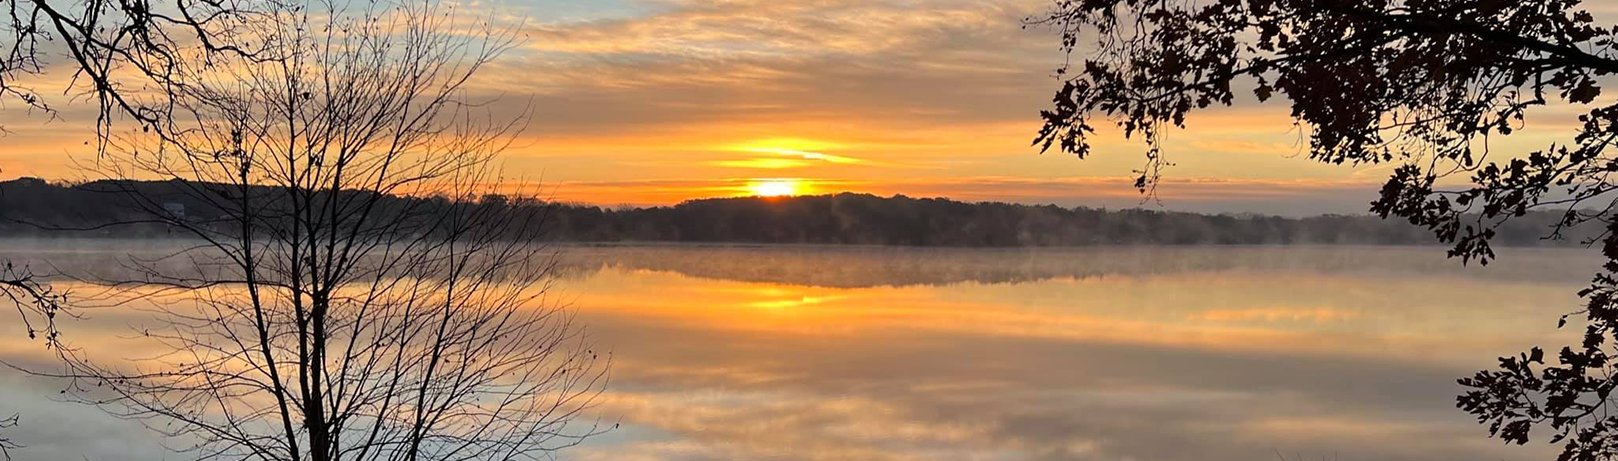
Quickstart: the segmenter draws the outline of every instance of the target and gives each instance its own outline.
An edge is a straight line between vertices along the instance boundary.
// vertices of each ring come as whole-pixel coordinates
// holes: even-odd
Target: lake
[[[575,309],[599,346],[613,352],[612,382],[592,414],[622,427],[558,455],[575,460],[1267,460],[1359,460],[1552,459],[1555,450],[1539,441],[1522,448],[1502,444],[1454,406],[1456,379],[1492,365],[1495,357],[1537,344],[1560,346],[1578,334],[1554,328],[1558,315],[1577,308],[1576,294],[1598,267],[1598,255],[1583,249],[1508,249],[1489,267],[1463,267],[1436,247],[1121,247],[995,250],[858,247],[621,245],[563,247],[557,289],[549,299]],[[146,430],[91,408],[52,400],[59,384],[0,371],[0,414],[21,413],[23,425],[5,433],[29,447],[13,454],[19,460],[89,459],[94,460],[176,459]],[[93,264],[139,242],[11,241],[0,246],[13,259],[55,261],[58,265]],[[139,313],[98,310],[67,326],[70,341],[108,348],[140,322]],[[41,350],[9,315],[0,327],[0,356],[13,363],[40,363]]]

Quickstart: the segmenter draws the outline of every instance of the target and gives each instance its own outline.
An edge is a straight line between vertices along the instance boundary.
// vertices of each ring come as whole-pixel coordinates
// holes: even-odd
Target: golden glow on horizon
[[[754,157],[743,160],[730,160],[714,162],[715,165],[731,167],[762,168],[783,168],[809,166],[819,162],[827,164],[843,165],[864,163],[864,160],[846,156],[829,154],[824,151],[845,148],[840,144],[829,142],[795,138],[767,138],[730,146],[724,146],[723,149],[729,151],[771,155],[767,157]]]
[[[798,138],[790,138],[778,137],[772,138],[758,139],[739,144],[728,146],[726,150],[757,152],[775,152],[779,151],[790,152],[816,152],[841,149],[846,146],[832,142]]]
[[[807,161],[782,158],[750,158],[743,160],[727,160],[712,162],[713,165],[726,167],[745,168],[772,169],[780,169],[801,167],[809,165]]]
[[[747,152],[762,153],[767,153],[785,156],[795,156],[807,160],[817,160],[837,164],[846,164],[861,163],[862,160],[854,158],[809,151],[797,150],[782,148],[762,147],[748,148]]]
[[[798,181],[790,179],[777,179],[775,180],[767,180],[750,183],[748,189],[753,195],[761,197],[781,197],[799,195],[802,188]]]

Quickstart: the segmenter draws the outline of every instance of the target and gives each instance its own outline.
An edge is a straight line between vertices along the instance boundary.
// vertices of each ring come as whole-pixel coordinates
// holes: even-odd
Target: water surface
[[[565,247],[556,302],[569,304],[614,358],[613,380],[593,414],[623,426],[559,457],[584,460],[1250,460],[1286,458],[1361,460],[1552,459],[1548,446],[1505,447],[1453,406],[1457,378],[1492,364],[1495,357],[1535,344],[1561,344],[1575,334],[1554,329],[1556,317],[1578,304],[1574,293],[1598,266],[1590,251],[1559,249],[1509,250],[1491,267],[1462,267],[1434,247],[1146,247],[1010,250],[650,245]],[[53,384],[7,372],[0,377],[6,399],[0,413],[21,412],[25,425],[8,433],[29,447],[17,459],[170,459],[148,432],[90,409],[49,400]],[[10,242],[0,247],[15,257],[89,265],[128,250],[53,242]],[[106,343],[142,320],[137,313],[99,311],[75,325],[76,340]],[[7,322],[0,332],[0,354],[15,362],[37,356],[38,344],[21,340],[20,328]]]

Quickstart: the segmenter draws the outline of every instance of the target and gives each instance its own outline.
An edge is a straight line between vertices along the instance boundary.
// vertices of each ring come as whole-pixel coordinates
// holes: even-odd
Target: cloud
[[[1139,459],[1237,461],[1299,450],[1311,456],[1341,451],[1343,459],[1535,459],[1548,455],[1554,444],[1502,447],[1464,414],[1453,409],[1454,379],[1490,362],[1479,351],[1508,351],[1556,335],[1553,322],[1543,322],[1543,305],[1578,301],[1565,284],[1578,269],[1561,250],[1525,252],[1486,268],[1461,268],[1433,249],[1314,248],[1285,250],[1169,247],[1044,249],[1037,252],[879,248],[688,249],[657,247],[572,247],[570,255],[637,261],[574,275],[559,286],[596,343],[612,349],[614,379],[590,414],[625,427],[562,454],[585,460],[710,460],[765,459],[784,461],[972,459],[1085,460]],[[31,446],[22,454],[30,459],[160,457],[159,439],[130,421],[118,421],[92,408],[48,400],[59,384],[0,372],[0,394],[24,413],[26,425],[8,434]],[[847,288],[694,277],[643,266],[670,257],[691,268],[736,264],[735,252],[752,255],[736,272],[748,276],[794,266],[803,271],[834,272],[877,265],[948,270],[942,266],[1034,268],[1053,263],[1084,265],[1092,275],[1010,283],[969,280],[933,285],[869,285]],[[97,358],[140,357],[155,353],[126,332],[139,326],[144,310],[102,310],[76,324],[71,337]],[[0,324],[0,360],[49,362],[49,354],[11,324]],[[1361,312],[1325,322],[1280,317],[1199,315],[1267,307]],[[102,259],[73,242],[18,242],[5,249],[55,261],[52,252],[70,250],[86,265]],[[74,443],[61,434],[90,435],[93,443]],[[864,256],[816,259],[830,251]]]
[[[1173,459],[1242,460],[1301,450],[1312,457],[1336,451],[1345,459],[1473,459],[1484,455],[1531,458],[1555,448],[1542,443],[1505,452],[1451,405],[1455,379],[1478,365],[1476,351],[1510,348],[1552,328],[1527,331],[1515,323],[1522,300],[1571,297],[1559,282],[1506,284],[1459,275],[1434,278],[1318,271],[1333,264],[1289,254],[1266,268],[1221,266],[1138,278],[1112,275],[1011,285],[966,283],[929,287],[838,289],[688,278],[664,272],[611,269],[568,284],[583,293],[584,317],[616,350],[615,384],[598,410],[602,416],[621,419],[634,431],[621,442],[585,448],[584,459],[606,459],[620,451],[664,459],[893,460],[930,459],[1014,459],[1057,460]],[[1361,310],[1328,322],[1217,314],[1255,306],[1312,306],[1327,310]],[[1213,250],[1156,249],[1151,264],[1182,268]],[[1453,312],[1490,312],[1490,322],[1453,324]],[[1429,296],[1439,284],[1469,295],[1459,298]],[[818,301],[789,306],[768,303],[798,297]],[[712,264],[714,257],[706,253],[692,264]],[[774,255],[776,264],[791,264],[793,258]]]
[[[1060,61],[1048,33],[1022,31],[1017,21],[1044,6],[1041,1],[934,2],[842,0],[788,2],[787,1],[653,2],[655,12],[633,17],[534,25],[527,32],[527,46],[484,76],[486,88],[528,88],[536,91],[543,131],[605,133],[626,128],[698,127],[716,121],[761,120],[796,122],[829,121],[860,124],[863,131],[882,127],[1030,119],[1057,83],[1044,72]]]
[[[742,160],[725,160],[709,162],[712,165],[725,167],[744,168],[771,169],[781,169],[807,166],[812,163],[801,160],[774,158],[750,158]]]
[[[483,69],[467,92],[500,117],[531,113],[527,131],[510,153],[509,174],[559,181],[569,199],[599,203],[672,203],[687,199],[738,194],[737,177],[756,174],[807,179],[829,191],[842,184],[859,191],[1020,202],[1116,207],[1159,206],[1135,195],[1126,178],[1140,165],[1144,146],[1100,122],[1095,156],[1082,162],[1057,154],[1041,157],[1029,144],[1040,125],[1038,114],[1061,83],[1050,71],[1064,60],[1055,30],[1022,27],[1022,19],[1047,10],[1049,0],[604,0],[587,2],[495,0],[463,5],[471,18],[484,14],[521,26],[525,44]],[[1228,178],[1245,184],[1210,185],[1188,180],[1165,184],[1159,192],[1167,209],[1301,214],[1363,212],[1374,190],[1283,182],[1291,180],[1380,183],[1389,165],[1354,168],[1318,164],[1297,157],[1306,147],[1284,104],[1259,105],[1241,98],[1234,107],[1214,107],[1190,116],[1186,129],[1166,132],[1163,155],[1177,165],[1165,174],[1174,178]],[[67,123],[41,129],[14,122],[24,116],[0,112],[0,125],[18,130],[0,151],[0,178],[25,174],[57,178],[74,176],[65,155],[89,134],[60,128],[85,126],[89,115],[75,110]],[[1577,113],[1559,105],[1545,108],[1526,131],[1490,142],[1497,151],[1520,154],[1565,139]],[[669,183],[701,182],[683,190]],[[1076,177],[1113,179],[1068,181]]]
[[[744,149],[749,152],[775,154],[785,156],[790,156],[799,157],[806,160],[816,160],[836,164],[850,164],[863,163],[863,160],[855,158],[815,152],[772,147],[753,147]]]

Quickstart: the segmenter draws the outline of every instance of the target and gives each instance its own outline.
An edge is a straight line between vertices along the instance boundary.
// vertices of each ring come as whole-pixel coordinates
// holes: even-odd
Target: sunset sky
[[[1315,164],[1299,156],[1301,138],[1282,104],[1256,105],[1249,96],[1233,107],[1202,112],[1189,119],[1187,130],[1170,133],[1165,146],[1171,167],[1159,192],[1161,203],[1145,203],[1131,186],[1131,170],[1142,164],[1142,144],[1108,136],[1087,161],[1055,152],[1042,155],[1029,145],[1040,124],[1037,114],[1060,84],[1052,72],[1063,60],[1055,31],[1022,27],[1021,20],[1047,9],[1048,0],[508,0],[469,3],[467,9],[498,12],[504,19],[523,22],[525,42],[482,75],[477,87],[513,106],[533,103],[533,122],[506,159],[508,177],[541,182],[560,199],[606,205],[669,204],[692,198],[745,195],[765,190],[803,194],[846,191],[1117,208],[1139,206],[1198,211],[1283,213],[1361,212],[1391,167],[1353,168]],[[12,132],[0,140],[0,179],[27,176],[74,180],[70,158],[85,155],[89,118],[73,110],[54,123],[10,107],[0,113],[0,124]],[[1529,120],[1529,129],[1492,145],[1497,150],[1522,151],[1569,139],[1575,110],[1548,107]]]

